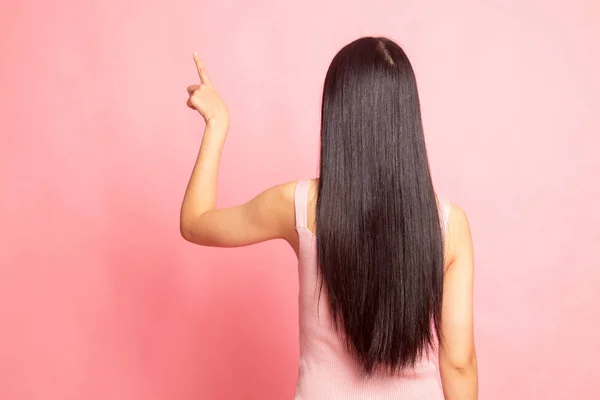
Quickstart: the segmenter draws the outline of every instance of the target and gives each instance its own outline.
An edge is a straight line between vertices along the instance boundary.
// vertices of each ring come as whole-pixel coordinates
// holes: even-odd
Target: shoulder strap
[[[307,229],[307,204],[308,192],[310,181],[305,180],[297,181],[295,192],[295,208],[296,224],[296,228],[300,228]]]

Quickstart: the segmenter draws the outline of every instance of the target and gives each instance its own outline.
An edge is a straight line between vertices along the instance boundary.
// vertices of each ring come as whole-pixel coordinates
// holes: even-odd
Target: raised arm
[[[194,58],[201,83],[187,87],[189,97],[187,105],[201,114],[206,123],[202,142],[194,168],[187,187],[181,209],[180,220],[181,235],[188,241],[202,245],[220,247],[235,247],[248,245],[272,239],[282,238],[291,242],[295,224],[293,202],[295,185],[291,183],[276,186],[263,192],[247,203],[235,207],[216,209],[217,175],[221,154],[229,128],[229,116],[227,108],[210,81],[203,64],[194,52]]]
[[[443,389],[446,400],[476,400],[478,396],[478,380],[477,361],[474,340],[473,301],[474,266],[472,239],[468,220],[465,214],[460,208],[452,204],[447,234],[449,264],[444,279],[442,315],[442,339],[440,343],[439,363]]]
[[[186,240],[200,245],[218,247],[239,247],[258,243],[273,239],[283,239],[293,244],[295,220],[293,209],[294,183],[289,183],[273,187],[263,192],[247,203],[229,208],[218,209],[212,208],[206,210],[196,206],[192,199],[194,193],[202,194],[195,185],[196,182],[200,183],[203,178],[200,174],[195,181],[192,177],[189,184],[186,197],[183,204],[180,221],[181,234]]]

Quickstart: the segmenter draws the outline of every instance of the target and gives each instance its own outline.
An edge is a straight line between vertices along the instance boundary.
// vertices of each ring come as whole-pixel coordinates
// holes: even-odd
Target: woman
[[[181,233],[188,241],[206,246],[232,247],[249,245],[273,239],[286,239],[299,258],[300,357],[296,399],[428,399],[469,400],[477,398],[477,366],[473,334],[473,253],[469,225],[464,212],[457,206],[436,196],[431,180],[424,139],[416,81],[410,62],[401,48],[389,39],[368,37],[357,40],[343,48],[333,60],[325,80],[322,107],[320,177],[309,181],[291,182],[268,189],[246,204],[224,209],[216,209],[215,202],[219,159],[229,126],[228,111],[210,81],[198,55],[194,55],[201,83],[188,87],[188,106],[201,114],[206,123],[203,140],[181,209]]]

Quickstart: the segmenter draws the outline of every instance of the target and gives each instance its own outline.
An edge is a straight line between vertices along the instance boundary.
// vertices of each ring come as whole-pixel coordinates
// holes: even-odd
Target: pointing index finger
[[[211,86],[211,84],[203,64],[197,52],[193,52],[193,56],[197,69],[201,84],[204,84],[208,86]]]
[[[203,69],[202,63],[197,52],[194,52],[193,55],[194,61],[196,65],[199,76],[201,79],[201,73],[202,67]]]

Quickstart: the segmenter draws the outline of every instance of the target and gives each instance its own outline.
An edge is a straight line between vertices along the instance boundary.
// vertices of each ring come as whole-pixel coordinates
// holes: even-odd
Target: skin
[[[227,107],[213,86],[198,55],[194,52],[194,59],[199,77],[199,83],[188,87],[188,107],[199,112],[206,124],[201,146],[185,194],[181,209],[180,222],[181,235],[187,240],[198,245],[217,247],[240,247],[276,239],[284,239],[298,255],[298,235],[295,228],[294,195],[296,182],[291,182],[268,188],[247,203],[232,207],[216,209],[217,176],[221,153],[227,136],[230,122]],[[439,365],[443,389],[446,400],[468,400],[477,399],[478,385],[477,361],[474,342],[473,303],[473,280],[474,272],[473,249],[469,222],[463,210],[451,202],[451,210],[445,237],[445,270],[442,315],[442,339],[440,344]],[[310,190],[308,210],[308,228],[315,233],[316,192],[317,180],[313,180]]]

